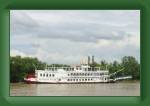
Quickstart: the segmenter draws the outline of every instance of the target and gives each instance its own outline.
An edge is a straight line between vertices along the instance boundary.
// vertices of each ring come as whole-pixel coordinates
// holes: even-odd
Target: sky
[[[63,64],[77,64],[81,62],[85,62],[87,60],[87,56],[95,55],[95,61],[100,62],[101,60],[105,60],[111,62],[115,60],[120,61],[123,56],[134,56],[140,62],[140,11],[138,10],[11,10],[10,13],[10,55],[13,56],[19,55],[23,57],[37,57],[40,61],[46,62],[50,64],[54,63]]]

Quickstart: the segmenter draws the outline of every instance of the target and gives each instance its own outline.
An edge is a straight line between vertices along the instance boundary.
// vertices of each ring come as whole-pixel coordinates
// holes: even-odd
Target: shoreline
[[[101,82],[103,83],[99,82],[89,82],[75,83],[27,83],[23,81],[19,82],[10,82],[10,84],[16,84],[18,83],[22,84],[20,83],[25,84],[109,84],[111,82]],[[140,80],[120,80],[113,83],[131,83],[129,82],[133,83],[140,82]]]

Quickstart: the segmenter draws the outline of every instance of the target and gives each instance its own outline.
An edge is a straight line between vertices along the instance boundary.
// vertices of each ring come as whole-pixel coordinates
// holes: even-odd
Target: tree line
[[[23,78],[29,74],[35,73],[34,72],[34,70],[37,69],[41,69],[41,70],[45,69],[46,63],[41,61],[36,58],[28,57],[14,56],[16,57],[10,57],[10,82],[18,82],[23,81]],[[115,61],[109,63],[104,60],[103,60],[98,63],[99,62],[93,62],[95,63],[91,66],[97,67],[101,67],[101,69],[106,69],[106,66],[110,73],[118,72],[116,71],[123,69],[123,71],[119,73],[116,74],[119,76],[132,75],[133,79],[140,79],[140,65],[136,59],[132,56],[124,56],[121,60],[121,62]],[[69,65],[61,64],[51,64],[47,66],[63,67],[61,66],[70,67]]]

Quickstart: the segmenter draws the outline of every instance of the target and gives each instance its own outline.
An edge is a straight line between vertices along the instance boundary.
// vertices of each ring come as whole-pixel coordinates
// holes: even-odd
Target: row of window
[[[68,71],[71,71],[69,70],[74,71],[74,68],[48,68],[48,70],[55,71],[59,69],[62,69]]]
[[[68,76],[96,76],[107,75],[107,73],[72,73],[68,74]],[[42,73],[44,74],[40,73],[40,76],[43,77],[54,77],[55,75],[54,74]]]
[[[101,69],[99,68],[84,68],[78,67],[76,68],[48,68],[48,70],[55,71],[59,69],[62,69],[68,71],[80,70],[89,71],[97,71]]]
[[[107,75],[109,73],[72,73],[68,74],[68,76],[96,76]]]
[[[67,81],[77,81],[75,82],[82,81],[92,81],[94,79],[90,78],[87,78],[89,79],[67,79]]]
[[[80,82],[85,81],[93,81],[93,78],[79,78],[81,79],[75,78],[70,78],[66,80],[69,81]],[[38,80],[50,80],[57,81],[61,81],[61,79],[42,79],[44,78]],[[102,78],[99,79],[103,80],[107,80],[107,78],[100,77]]]
[[[46,73],[48,74],[42,73],[44,74],[40,73],[40,76],[43,77],[54,77],[56,75],[52,74],[50,74]]]

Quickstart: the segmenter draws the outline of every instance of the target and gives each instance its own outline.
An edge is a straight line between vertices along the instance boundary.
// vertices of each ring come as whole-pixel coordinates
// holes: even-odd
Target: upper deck
[[[46,66],[45,71],[57,71],[61,69],[61,70],[68,71],[108,71],[107,68],[107,66],[105,70],[103,69],[100,68],[102,67],[91,67],[88,65],[81,65],[79,66],[65,67],[53,67],[55,66],[51,67],[47,67]]]

